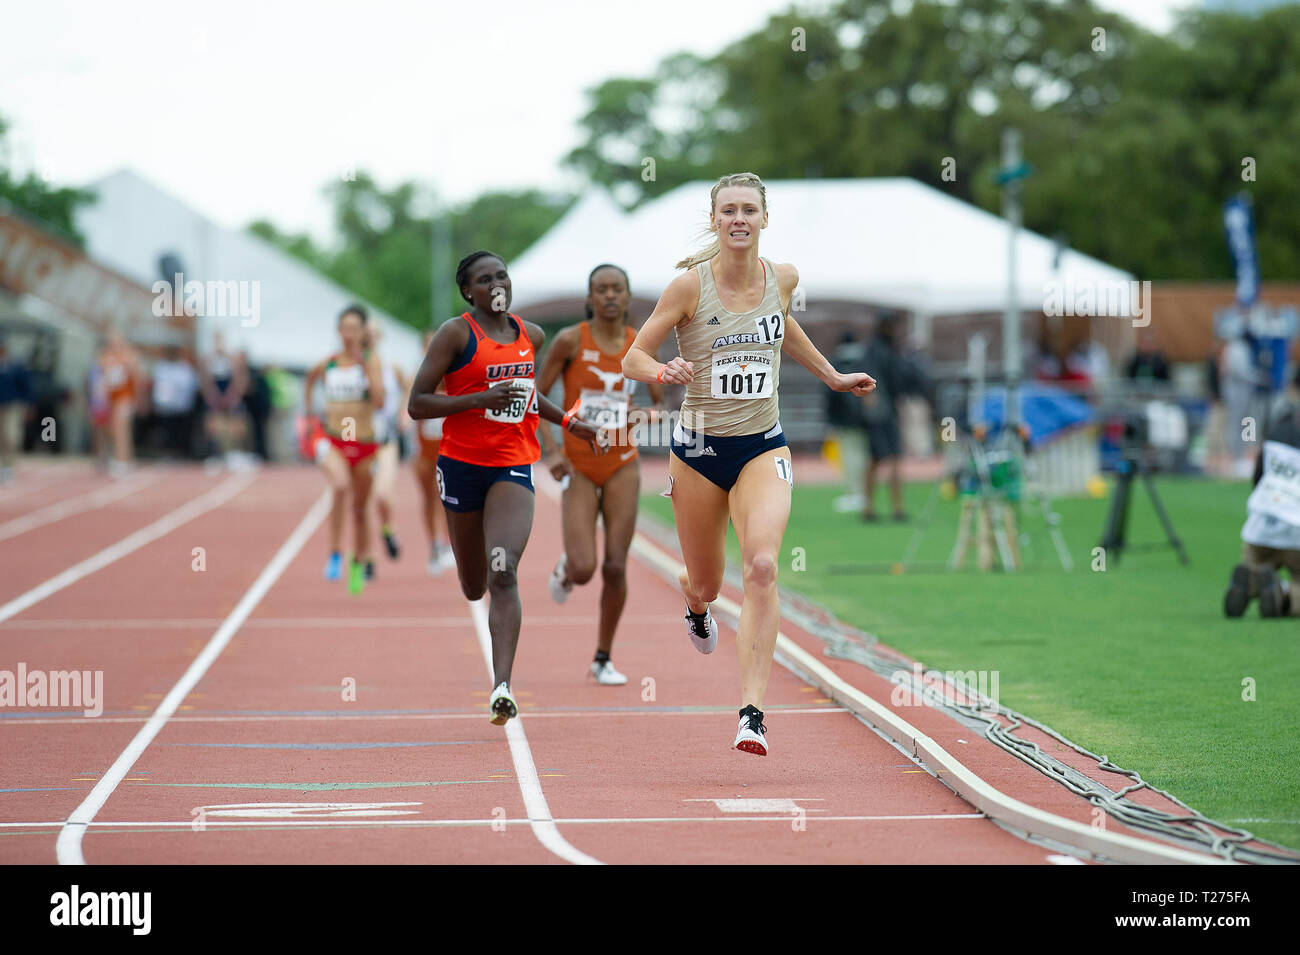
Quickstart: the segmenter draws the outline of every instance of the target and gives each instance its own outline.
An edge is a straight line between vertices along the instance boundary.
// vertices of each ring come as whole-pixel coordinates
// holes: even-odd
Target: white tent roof
[[[158,259],[167,252],[176,255],[183,266],[185,282],[257,282],[258,324],[235,313],[200,319],[200,348],[206,347],[217,330],[222,331],[229,349],[247,349],[251,363],[305,368],[323,359],[337,344],[335,321],[340,311],[357,298],[305,264],[251,233],[222,228],[130,171],[121,171],[92,184],[99,200],[81,211],[77,220],[91,256],[150,287],[161,278]],[[376,309],[367,310],[384,328],[379,351],[412,374],[424,356],[418,332]]]
[[[764,257],[797,265],[806,298],[866,302],[932,314],[1002,311],[1006,303],[1008,225],[1003,219],[909,178],[774,181],[766,183],[770,219],[759,246]],[[673,263],[702,245],[702,232],[707,228],[710,181],[688,183],[626,214],[603,191],[593,190],[540,240],[510,265],[514,303],[519,309],[560,298],[584,297],[587,272],[598,262],[611,261],[627,269],[635,293],[655,298],[675,274]],[[1018,300],[1022,310],[1041,311],[1048,293],[1058,289],[1070,303],[1085,287],[1102,310],[1120,285],[1126,293],[1133,276],[1080,253],[1064,250],[1057,270],[1053,270],[1054,242],[1023,229],[1017,244]]]

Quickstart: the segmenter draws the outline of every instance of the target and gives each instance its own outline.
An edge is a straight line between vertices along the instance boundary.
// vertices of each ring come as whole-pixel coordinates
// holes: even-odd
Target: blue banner
[[[1259,294],[1259,268],[1255,242],[1253,211],[1249,196],[1243,193],[1228,199],[1225,204],[1223,217],[1228,246],[1233,259],[1237,283],[1236,300],[1240,306],[1248,308],[1254,304]]]

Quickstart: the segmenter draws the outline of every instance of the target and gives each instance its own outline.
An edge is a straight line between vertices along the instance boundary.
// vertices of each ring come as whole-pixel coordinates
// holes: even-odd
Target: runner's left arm
[[[857,395],[865,395],[873,391],[877,383],[870,375],[863,373],[841,374],[820,352],[790,313],[790,304],[794,289],[798,283],[798,272],[792,264],[776,265],[782,300],[785,306],[785,322],[786,326],[782,351],[811,372],[834,391],[851,391]]]
[[[587,441],[595,453],[604,453],[608,445],[601,443],[602,434],[600,430],[575,416],[569,420],[568,430],[581,440]],[[562,424],[566,412],[552,402],[541,393],[539,382],[535,381],[534,386],[541,420],[557,424]],[[545,339],[545,333],[538,325],[525,321],[524,326],[530,337],[535,354],[539,354]]]
[[[366,358],[364,366],[369,383],[370,404],[375,408],[382,408],[385,402],[384,385],[381,365],[378,353],[372,352]]]

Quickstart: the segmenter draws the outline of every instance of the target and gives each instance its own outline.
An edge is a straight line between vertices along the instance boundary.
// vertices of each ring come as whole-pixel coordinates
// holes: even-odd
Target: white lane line
[[[52,471],[47,473],[34,474],[26,472],[18,476],[21,482],[38,482],[25,487],[15,487],[11,485],[0,489],[0,507],[6,506],[12,502],[36,492],[43,491],[74,478],[89,477],[95,473],[91,468],[77,473],[66,472],[60,473]]]
[[[425,628],[429,627],[462,628],[471,617],[418,618],[364,618],[344,617],[322,618],[284,618],[262,617],[247,621],[248,628],[285,629],[324,629]],[[221,623],[218,618],[146,618],[106,620],[82,619],[32,619],[3,624],[0,628],[10,630],[45,630],[118,629],[135,631],[153,629],[208,629]],[[530,621],[530,626],[570,626],[596,624],[599,618],[597,614],[551,617],[539,621]],[[631,614],[621,617],[624,621],[663,623],[663,614]]]
[[[1168,863],[1219,865],[1232,864],[1218,856],[1179,848],[1120,833],[1110,833],[1027,804],[995,788],[901,716],[844,679],[778,629],[774,661],[881,732],[933,771],[944,773],[943,782],[961,798],[996,821],[1031,834],[1045,836],[1070,847],[1116,861],[1137,864]],[[664,569],[673,579],[683,566],[676,557],[643,534],[635,534],[630,552]],[[733,616],[739,616],[740,605],[720,594],[714,604]]]
[[[329,509],[329,491],[324,491],[315,503],[179,680],[171,689],[153,714],[83,801],[68,818],[57,839],[56,853],[59,864],[85,864],[81,844],[86,828],[115,789],[227,645],[241,625],[323,521]]]
[[[532,831],[545,848],[566,861],[583,865],[601,865],[599,861],[577,849],[567,842],[559,832],[544,795],[528,743],[519,718],[508,721],[505,728],[515,771]],[[469,603],[476,631],[489,674],[494,674],[486,597]]]
[[[70,516],[99,508],[139,491],[158,480],[158,475],[146,475],[141,478],[102,488],[56,503],[18,518],[0,524],[0,541],[6,540],[42,526],[56,522]]]
[[[432,820],[404,819],[308,819],[220,820],[209,817],[204,822],[205,829],[309,827],[341,826],[346,827],[491,827],[503,825],[535,825],[535,819],[438,819]],[[790,825],[792,814],[772,815],[749,815],[674,817],[580,818],[553,819],[552,823],[577,825],[724,822],[781,822]],[[985,819],[984,813],[953,814],[809,816],[808,823],[843,822],[898,822]],[[89,829],[126,829],[146,827],[158,827],[191,830],[195,824],[193,820],[181,821],[170,820],[154,822],[114,822],[96,821],[89,824]],[[2,822],[0,828],[51,828],[63,826],[65,822]]]
[[[215,723],[237,722],[356,721],[411,720],[483,720],[481,710],[470,713],[349,714],[341,713],[234,716],[173,716],[170,722]],[[597,709],[586,711],[529,711],[529,719],[591,717],[609,720],[624,717],[705,716],[731,712],[735,707],[720,707],[706,710],[619,710]],[[148,717],[142,715],[133,717],[100,717],[89,719],[83,716],[21,719],[14,717],[0,719],[0,727],[14,727],[57,724],[87,726],[114,723],[139,723],[148,721]],[[788,709],[773,708],[772,712],[783,716],[816,713],[852,715],[839,706]]]
[[[246,474],[231,477],[213,489],[94,555],[8,602],[0,606],[0,622],[7,620],[46,598],[172,531],[232,498],[250,484],[253,477]]]

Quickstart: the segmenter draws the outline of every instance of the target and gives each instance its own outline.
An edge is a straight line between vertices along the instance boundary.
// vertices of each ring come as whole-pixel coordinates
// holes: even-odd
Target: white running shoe
[[[436,577],[441,575],[446,568],[444,561],[444,555],[439,545],[435,542],[431,548],[431,555],[427,564],[428,573],[432,576]]]
[[[495,725],[503,725],[518,715],[518,708],[507,683],[502,682],[494,690],[489,700],[489,707],[492,715],[490,721]]]
[[[615,669],[609,660],[602,663],[592,662],[591,667],[591,674],[599,684],[613,686],[627,684],[627,677]]]
[[[712,653],[716,647],[718,638],[718,631],[717,626],[708,609],[703,614],[697,615],[692,613],[687,605],[685,619],[687,632],[695,649],[704,654]]]
[[[567,565],[567,554],[562,554],[551,575],[549,582],[550,595],[557,604],[563,604],[567,599],[573,587],[572,581],[565,585],[565,581]]]
[[[733,744],[734,749],[760,756],[767,756],[769,749],[765,736],[766,728],[762,723],[763,713],[750,705],[745,708],[740,718],[737,736]]]
[[[452,570],[456,569],[456,560],[453,549],[449,545],[441,547],[440,563],[443,568]]]

